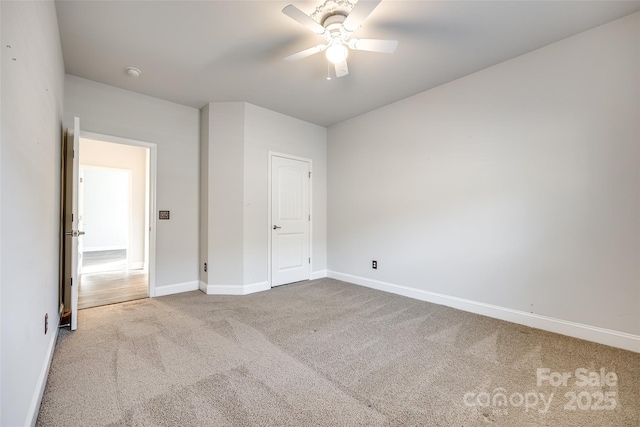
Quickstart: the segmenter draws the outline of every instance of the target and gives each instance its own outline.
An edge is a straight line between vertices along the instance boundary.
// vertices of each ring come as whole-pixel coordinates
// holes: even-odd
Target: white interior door
[[[77,226],[78,230],[87,231],[84,222],[84,180],[83,169],[79,166],[78,173],[78,178],[77,182],[78,188],[78,221]],[[84,253],[84,239],[80,236],[78,236],[78,271],[79,273],[78,280],[81,280],[81,276],[83,267],[84,259],[83,261]]]
[[[79,271],[80,266],[78,246],[80,236],[85,233],[77,229],[80,221],[78,212],[79,190],[78,182],[79,170],[79,138],[80,134],[79,123],[79,118],[75,117],[73,130],[67,129],[65,140],[64,153],[65,157],[64,188],[65,193],[64,200],[64,224],[65,246],[64,277],[64,298],[65,312],[70,313],[70,322],[71,330],[77,330],[78,305]]]
[[[292,159],[274,155],[271,158],[271,196],[272,218],[271,231],[272,235],[271,262],[272,286],[280,285],[310,279],[310,273],[310,162]]]

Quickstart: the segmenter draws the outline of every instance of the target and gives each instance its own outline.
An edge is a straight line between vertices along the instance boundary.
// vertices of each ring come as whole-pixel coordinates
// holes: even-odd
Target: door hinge
[[[72,288],[73,284],[73,278],[70,278],[70,285]]]
[[[311,178],[311,172],[308,173],[309,178]]]
[[[307,259],[309,260],[309,265],[311,262],[311,258]]]
[[[311,217],[309,213],[308,218],[308,220],[311,221]]]

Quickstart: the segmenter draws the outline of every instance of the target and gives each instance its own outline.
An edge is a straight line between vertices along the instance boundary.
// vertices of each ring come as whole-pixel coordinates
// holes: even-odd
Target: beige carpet
[[[207,296],[199,291],[84,310],[80,314],[78,332],[60,332],[38,420],[39,426],[487,426],[640,426],[640,354],[591,343],[332,280],[324,279],[281,287],[249,296]],[[565,385],[551,386],[545,378],[540,386],[536,385],[537,368],[548,368],[551,380],[558,380],[563,372],[572,373]],[[580,368],[593,373],[590,384],[581,385]],[[602,367],[607,385],[596,385]],[[501,391],[507,397],[505,406],[500,396]]]

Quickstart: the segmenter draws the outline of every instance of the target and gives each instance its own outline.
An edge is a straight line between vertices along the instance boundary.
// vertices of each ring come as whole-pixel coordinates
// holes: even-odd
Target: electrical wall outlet
[[[205,261],[204,266],[204,272],[207,272],[207,264]]]
[[[378,261],[374,260],[372,262],[372,267],[373,269],[377,269],[377,262]]]

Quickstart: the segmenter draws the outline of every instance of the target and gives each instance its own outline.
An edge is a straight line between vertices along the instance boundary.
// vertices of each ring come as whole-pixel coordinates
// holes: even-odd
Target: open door
[[[79,253],[78,249],[79,239],[84,233],[78,229],[79,220],[78,209],[78,202],[79,190],[78,185],[79,163],[79,139],[80,135],[79,118],[74,117],[74,129],[67,129],[63,143],[62,153],[63,157],[63,183],[62,187],[63,193],[63,250],[64,260],[63,265],[64,273],[62,290],[63,312],[61,324],[70,324],[71,330],[77,330],[79,276]]]

